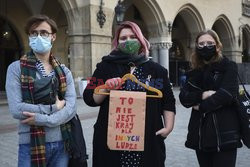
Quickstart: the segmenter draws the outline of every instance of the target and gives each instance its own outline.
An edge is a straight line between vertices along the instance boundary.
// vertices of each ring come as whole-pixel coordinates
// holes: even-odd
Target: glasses
[[[54,34],[52,33],[47,32],[49,31],[43,30],[38,31],[34,30],[35,31],[31,31],[31,34],[30,32],[29,37],[37,37],[39,34],[42,38],[46,38],[49,37],[50,34]]]
[[[212,48],[215,44],[215,42],[211,41],[201,41],[203,42],[199,42],[197,45],[198,48],[203,48],[205,46],[209,47],[207,48]]]

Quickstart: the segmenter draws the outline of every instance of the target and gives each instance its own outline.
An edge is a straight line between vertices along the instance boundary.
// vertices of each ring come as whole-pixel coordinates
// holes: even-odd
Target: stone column
[[[234,50],[226,52],[226,56],[231,60],[237,63],[242,63],[242,51],[238,50]]]
[[[87,4],[82,5],[84,6],[72,6],[67,4],[68,1],[64,0],[59,0],[59,4],[60,2],[64,8],[65,13],[68,19],[67,32],[68,36],[67,43],[68,44],[66,49],[68,50],[67,56],[68,57],[64,59],[68,59],[69,63],[69,67],[72,73],[74,81],[77,94],[79,97],[79,80],[88,76],[91,74],[91,69],[89,64],[91,64],[91,57],[90,50],[91,46],[89,44],[89,30],[88,26],[89,20],[89,5]]]
[[[106,16],[106,21],[103,27],[101,29],[97,20],[97,13],[99,10],[99,4],[97,5],[93,1],[89,2],[83,3],[75,8],[71,9],[67,9],[67,16],[69,16],[68,41],[69,46],[70,64],[70,68],[74,78],[76,90],[79,96],[79,84],[78,84],[81,79],[86,79],[91,76],[96,67],[96,63],[100,62],[102,56],[106,55],[110,52],[111,48],[112,22],[113,16],[113,9],[105,8],[103,9]]]
[[[150,56],[151,56],[153,61],[158,63],[159,61],[158,46],[158,44],[156,43],[151,43],[153,44],[149,44],[151,45],[150,52]]]
[[[75,82],[75,86],[76,90],[78,96],[81,96],[79,86],[81,79],[86,79],[86,77],[91,75],[91,65],[90,67],[91,61],[91,54],[90,50],[91,46],[90,45],[87,41],[88,36],[73,34],[72,33],[69,37],[69,44],[70,64],[70,68]]]
[[[86,38],[88,37],[81,35],[75,35],[73,34],[69,36],[69,45],[70,63],[70,68],[74,77],[76,78],[79,77],[83,77],[90,76],[91,74],[91,65],[90,67],[91,62],[90,43],[89,45]]]
[[[242,40],[239,44],[239,39],[243,39],[239,36],[234,37],[236,38],[235,42],[231,45],[227,44],[229,45],[223,45],[223,50],[222,54],[231,60],[237,63],[242,63],[242,53],[243,49]]]
[[[169,71],[169,49],[172,45],[172,42],[162,42],[158,44],[159,48],[159,63]]]

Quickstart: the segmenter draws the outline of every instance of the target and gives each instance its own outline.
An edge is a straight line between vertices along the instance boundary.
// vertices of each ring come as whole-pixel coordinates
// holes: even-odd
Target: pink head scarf
[[[141,48],[140,52],[142,52],[147,56],[149,55],[149,51],[150,45],[148,41],[143,35],[140,28],[139,27],[136,23],[129,21],[125,21],[121,23],[116,31],[115,36],[112,42],[113,49],[114,51],[117,47],[119,43],[119,41],[118,43],[120,33],[122,29],[126,28],[130,28],[134,33],[141,44]]]

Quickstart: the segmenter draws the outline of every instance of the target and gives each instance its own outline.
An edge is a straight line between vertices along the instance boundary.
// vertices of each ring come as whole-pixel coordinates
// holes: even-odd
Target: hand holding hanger
[[[129,74],[125,74],[121,79],[122,80],[121,82],[122,84],[126,82],[125,81],[129,79],[134,82],[140,85],[146,89],[152,92],[154,92],[158,94],[156,95],[147,95],[147,97],[162,98],[163,96],[161,91],[157,89],[147,85],[143,83],[138,80],[137,79],[133,74],[127,73]],[[108,85],[106,85],[107,81],[109,80],[107,80],[104,85],[101,85],[95,88],[94,93],[97,94],[105,95],[109,95],[109,93],[105,92],[100,92],[100,89],[110,89]],[[114,83],[113,80],[112,81],[111,79],[112,83]],[[118,81],[121,81],[119,79],[118,79]],[[108,82],[109,84],[110,82],[110,81]],[[118,82],[119,85],[120,82],[119,82]],[[112,79],[114,79],[113,77]]]
[[[118,77],[117,78],[113,78],[109,79],[105,82],[105,85],[107,85],[108,89],[112,90],[115,89],[121,89],[122,85],[124,82],[124,80],[122,78]]]

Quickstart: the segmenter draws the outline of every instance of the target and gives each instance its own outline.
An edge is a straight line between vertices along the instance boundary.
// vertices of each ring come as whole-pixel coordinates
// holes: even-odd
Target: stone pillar
[[[74,77],[76,78],[79,77],[83,77],[90,76],[91,74],[91,61],[90,46],[91,45],[86,42],[86,37],[72,34],[72,35],[69,36],[69,45],[70,63],[70,68]]]
[[[68,43],[67,48],[64,49],[69,51],[68,52],[65,59],[68,59],[69,63],[69,67],[72,73],[74,81],[77,94],[79,97],[79,79],[86,78],[84,77],[88,76],[91,70],[89,64],[91,64],[91,58],[90,51],[89,51],[91,47],[88,41],[89,35],[89,5],[79,6],[78,7],[74,6],[70,6],[64,2],[68,2],[64,0],[59,0],[59,1],[62,5],[64,7],[65,13],[68,19],[67,32],[68,36],[67,43]]]
[[[76,90],[79,96],[80,89],[78,83],[80,79],[86,79],[92,76],[93,71],[96,69],[96,64],[101,61],[102,56],[107,55],[111,50],[111,41],[112,27],[113,9],[105,8],[103,9],[106,16],[106,21],[101,29],[97,20],[97,13],[99,10],[99,5],[87,3],[82,6],[76,9],[72,9],[72,12],[79,14],[72,18],[72,25],[70,26],[69,37],[70,59],[70,68],[74,77]]]
[[[152,61],[157,62],[158,64],[159,60],[158,48],[158,44],[156,43],[151,43],[153,44],[149,44],[151,45],[150,52],[150,56],[152,57]]]
[[[87,40],[85,36],[82,35],[72,34],[69,37],[69,42],[70,68],[71,71],[74,79],[76,91],[78,96],[82,96],[80,94],[79,83],[80,79],[86,79],[86,77],[91,75],[91,68],[90,64],[91,64],[90,44],[89,44],[85,41]]]
[[[223,46],[223,55],[230,59],[231,60],[237,63],[242,63],[242,53],[243,47],[242,42],[243,41],[239,42],[239,39],[243,39],[239,36],[234,37],[237,39],[235,40],[236,42],[229,46],[230,45]]]
[[[237,63],[242,63],[242,51],[238,50],[234,50],[236,51],[230,51],[230,52],[227,57],[231,60]]]
[[[159,63],[169,71],[169,49],[172,45],[172,42],[163,42],[158,44],[159,48]]]
[[[95,1],[91,1],[89,2],[94,4],[90,4],[89,9],[90,15],[89,19],[90,19],[89,29],[90,39],[89,41],[91,45],[91,64],[91,68],[90,72],[92,73],[96,68],[96,64],[100,62],[102,57],[110,53],[111,49],[111,48],[112,28],[114,15],[114,9],[112,8],[107,8],[105,4],[103,7],[103,11],[106,16],[106,21],[105,21],[103,26],[101,28],[98,21],[97,20],[97,14],[100,9],[99,3],[95,5]]]

